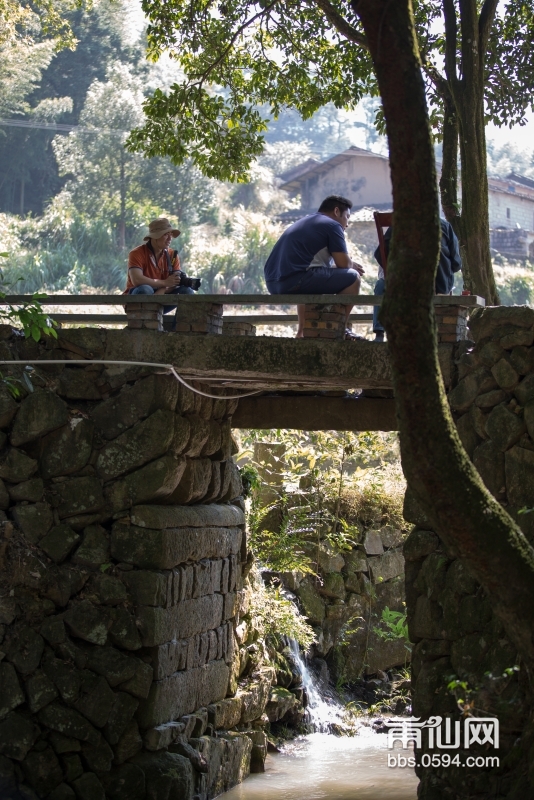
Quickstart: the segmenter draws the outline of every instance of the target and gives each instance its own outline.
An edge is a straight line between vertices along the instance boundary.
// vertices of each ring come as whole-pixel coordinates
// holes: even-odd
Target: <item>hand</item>
[[[353,262],[353,268],[361,275],[363,275],[365,272],[363,266],[356,262]]]
[[[180,285],[181,279],[181,271],[177,271],[172,273],[163,281],[164,286],[169,288],[173,288]]]

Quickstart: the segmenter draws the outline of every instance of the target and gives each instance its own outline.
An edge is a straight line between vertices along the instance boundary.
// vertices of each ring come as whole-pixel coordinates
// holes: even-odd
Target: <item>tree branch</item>
[[[445,70],[447,77],[451,84],[456,83],[458,79],[457,76],[457,27],[456,12],[454,0],[443,0],[443,8],[445,28],[445,39],[446,43],[445,54]]]
[[[368,51],[369,48],[366,36],[351,25],[336,9],[329,0],[314,0],[315,5],[323,11],[329,21],[336,29],[340,33],[347,39],[352,42],[360,45]]]
[[[485,0],[485,1],[482,7],[479,19],[479,44],[481,59],[483,61],[485,57],[490,33],[495,17],[496,11],[498,4],[498,0]]]

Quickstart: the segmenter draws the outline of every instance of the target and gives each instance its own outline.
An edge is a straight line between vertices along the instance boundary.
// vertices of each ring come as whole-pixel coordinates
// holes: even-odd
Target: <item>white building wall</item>
[[[534,231],[534,199],[530,199],[518,196],[515,196],[511,193],[505,193],[489,189],[489,218],[490,228],[502,227],[509,228],[515,228],[518,226],[525,230]]]
[[[387,160],[355,156],[337,165],[324,174],[319,176],[309,187],[309,207],[317,207],[326,196],[336,194],[348,197],[355,206],[371,206],[392,203],[392,196],[389,164]]]

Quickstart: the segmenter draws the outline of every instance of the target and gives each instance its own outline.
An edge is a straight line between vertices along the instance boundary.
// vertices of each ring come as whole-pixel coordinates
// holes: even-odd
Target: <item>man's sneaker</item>
[[[377,342],[384,342],[384,332],[382,331],[379,331],[375,332],[375,337],[374,341]]]

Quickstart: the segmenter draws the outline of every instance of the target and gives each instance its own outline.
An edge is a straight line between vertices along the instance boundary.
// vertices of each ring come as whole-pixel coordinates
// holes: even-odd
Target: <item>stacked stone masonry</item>
[[[436,715],[461,721],[463,715],[449,686],[454,679],[464,684],[459,693],[478,716],[498,718],[500,727],[500,749],[471,745],[469,751],[455,750],[463,761],[468,756],[500,756],[500,767],[471,769],[458,767],[419,769],[421,781],[418,797],[424,800],[439,798],[462,800],[486,797],[502,800],[530,796],[528,773],[532,763],[532,700],[517,652],[507,637],[505,627],[493,613],[486,593],[432,530],[417,503],[413,491],[407,491],[404,517],[416,526],[403,547],[406,564],[406,594],[410,640],[415,643],[412,655],[413,715],[424,719]],[[448,398],[463,445],[487,487],[519,525],[530,543],[534,544],[534,514],[520,514],[520,509],[534,506],[534,310],[527,307],[498,307],[474,311],[469,322],[469,339],[459,345],[457,355],[457,381]],[[424,738],[420,754],[429,750]]]
[[[246,557],[246,538],[239,472],[233,461],[230,419],[235,401],[206,399],[180,386],[173,376],[142,367],[55,365],[41,363],[31,372],[32,393],[20,382],[20,395],[15,399],[4,381],[0,388],[0,797],[78,800],[169,798],[208,800],[246,777],[253,753],[261,751],[265,737],[253,722],[263,717],[273,677],[267,672],[254,677],[250,687],[238,686],[239,662],[235,631],[248,602],[241,569]],[[58,343],[37,345],[6,328],[0,330],[1,358],[92,358],[101,333],[90,329],[60,333]],[[20,367],[11,372],[20,379]]]

